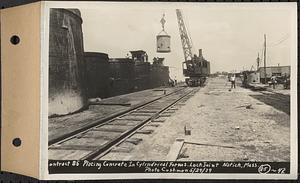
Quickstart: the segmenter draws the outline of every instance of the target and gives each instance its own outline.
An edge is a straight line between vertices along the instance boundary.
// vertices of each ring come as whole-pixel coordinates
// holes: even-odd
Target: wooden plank
[[[166,159],[168,161],[176,161],[181,150],[184,143],[184,139],[176,139],[172,146],[171,147]]]

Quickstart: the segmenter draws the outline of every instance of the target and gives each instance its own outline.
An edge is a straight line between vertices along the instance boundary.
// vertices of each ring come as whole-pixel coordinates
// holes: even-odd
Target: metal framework
[[[178,22],[180,36],[182,44],[185,60],[185,61],[192,60],[193,56],[192,51],[192,46],[191,41],[187,33],[187,30],[184,23],[181,11],[180,9],[176,9],[176,11]]]

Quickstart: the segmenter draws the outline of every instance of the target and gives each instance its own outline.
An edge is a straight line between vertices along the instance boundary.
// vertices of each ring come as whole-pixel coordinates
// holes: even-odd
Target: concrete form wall
[[[86,52],[84,55],[86,64],[87,76],[87,89],[88,97],[91,98],[105,98],[109,96],[108,86],[109,84],[109,74],[110,76],[109,67],[109,59],[107,54],[102,53]]]
[[[169,67],[165,66],[161,66],[151,65],[151,76],[150,74],[151,87],[156,88],[154,87],[166,86],[168,85],[169,77]]]
[[[109,96],[114,96],[118,95],[125,94],[132,92],[134,87],[134,63],[131,59],[125,58],[119,58],[109,62],[109,69],[110,73],[109,80]]]
[[[150,63],[148,62],[142,62],[139,61],[135,62],[135,68],[134,75],[135,73],[134,86],[134,91],[138,91],[147,89],[151,88],[150,81]]]
[[[49,47],[49,110],[48,115],[61,115],[74,112],[80,109],[86,105],[86,92],[84,84],[85,78],[85,68],[83,56],[83,44],[82,21],[79,10],[53,9],[50,10]]]
[[[166,84],[169,79],[169,72],[168,67],[163,66],[159,66],[152,71],[152,65],[148,62],[138,60],[134,61],[128,58],[121,58],[114,61],[108,61],[108,54],[98,53],[88,53],[84,54],[83,42],[82,21],[80,11],[75,9],[50,9],[49,48],[49,109],[48,116],[59,115],[63,115],[75,112],[83,108],[87,105],[87,98],[94,98],[96,97],[105,98],[161,86]]]
[[[148,62],[134,61],[128,58],[119,58],[115,59],[112,59],[109,63],[110,76],[109,77],[109,97],[143,90],[161,86],[164,86],[168,84],[169,76],[169,68],[166,66],[156,65],[152,65]]]

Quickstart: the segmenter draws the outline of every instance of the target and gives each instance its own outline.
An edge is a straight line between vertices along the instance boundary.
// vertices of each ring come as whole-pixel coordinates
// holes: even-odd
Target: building
[[[291,68],[290,66],[268,66],[270,67],[266,67],[266,77],[267,81],[270,81],[270,78],[273,76],[285,76],[289,77],[290,76],[290,72]],[[265,80],[265,76],[264,67],[259,67],[257,71],[259,72],[260,76],[261,83],[262,82],[266,81]]]

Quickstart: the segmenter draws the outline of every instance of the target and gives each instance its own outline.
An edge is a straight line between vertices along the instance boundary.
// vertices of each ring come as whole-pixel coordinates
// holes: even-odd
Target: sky
[[[88,51],[103,52],[109,54],[109,58],[124,57],[132,50],[145,50],[148,54],[150,60],[152,61],[153,57],[165,57],[164,64],[170,67],[170,76],[179,80],[183,80],[182,69],[182,64],[184,57],[178,27],[177,18],[175,10],[177,8],[181,9],[183,14],[185,23],[193,43],[193,53],[198,55],[198,49],[202,49],[204,58],[211,62],[211,73],[218,71],[226,71],[228,72],[246,70],[250,70],[252,65],[256,68],[256,59],[259,52],[261,58],[265,33],[267,38],[267,66],[280,65],[290,65],[291,61],[291,49],[295,47],[296,31],[295,17],[296,13],[295,4],[289,3],[254,3],[220,3],[216,4],[208,3],[100,3],[95,3],[90,6],[79,8],[81,12],[83,21],[84,49]],[[171,37],[171,53],[156,53],[156,36],[162,29],[160,21],[164,13],[165,15],[165,30]]]

